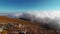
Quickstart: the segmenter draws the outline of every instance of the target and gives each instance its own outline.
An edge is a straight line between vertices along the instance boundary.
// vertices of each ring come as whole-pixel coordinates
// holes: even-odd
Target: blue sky
[[[59,10],[60,12],[60,0],[0,0],[0,13],[13,12],[19,12],[30,11],[39,10],[37,11],[44,10]]]

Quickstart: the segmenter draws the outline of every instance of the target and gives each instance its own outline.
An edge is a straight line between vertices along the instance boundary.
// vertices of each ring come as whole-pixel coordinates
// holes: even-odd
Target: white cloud
[[[10,15],[12,17],[12,16],[19,18],[20,17],[21,18],[29,19],[34,22],[34,21],[38,23],[47,24],[49,27],[56,29],[56,30],[60,30],[60,11],[40,11],[40,12],[39,11],[36,11],[34,12],[34,11],[33,12],[25,12],[20,15],[20,14],[17,13],[17,14]],[[20,16],[18,17],[18,16]]]

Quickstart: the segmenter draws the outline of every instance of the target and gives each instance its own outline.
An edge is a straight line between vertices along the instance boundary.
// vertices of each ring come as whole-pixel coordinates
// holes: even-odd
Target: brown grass
[[[49,30],[41,29],[38,27],[40,27],[38,24],[29,22],[30,21],[26,21],[19,19],[15,18],[11,18],[4,16],[0,16],[0,22],[5,23],[19,23],[25,25],[31,25],[31,29],[32,28],[31,30],[30,28],[31,32],[34,32],[34,34],[40,34],[41,32],[49,34],[55,34],[55,31],[51,29]],[[5,30],[1,33],[4,34],[8,31]],[[32,29],[34,28],[32,27],[38,28],[39,28],[40,29]]]

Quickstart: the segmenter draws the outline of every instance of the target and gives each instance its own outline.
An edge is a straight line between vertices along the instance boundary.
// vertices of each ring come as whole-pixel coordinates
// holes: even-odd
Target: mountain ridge
[[[22,19],[17,19],[17,18],[10,18],[6,16],[0,16],[0,21],[1,23],[7,23],[8,24],[8,23],[16,23],[17,24],[18,23],[18,24],[27,25],[25,27],[27,27],[28,25],[31,25],[28,27],[28,29],[25,29],[30,31],[31,30],[31,32],[29,32],[31,34],[31,33],[34,33],[34,34],[39,34],[43,32],[44,32],[49,34],[54,34],[55,32],[54,30],[51,29],[48,29],[48,30],[45,29],[41,27],[43,25],[38,23],[33,23],[29,21],[23,20]],[[2,34],[4,33],[7,33],[7,32],[5,32],[5,30],[2,32]],[[22,27],[22,30],[24,30]],[[38,28],[38,29],[35,29],[35,28]],[[13,29],[15,29],[14,27]],[[32,28],[32,29],[30,29],[30,28]],[[49,32],[46,32],[49,31]],[[29,27],[31,27],[29,28]],[[41,30],[39,31],[39,30]],[[30,29],[30,30],[29,29]],[[14,30],[13,30],[14,31]],[[9,32],[9,31],[8,32]],[[38,33],[39,32],[39,33]]]

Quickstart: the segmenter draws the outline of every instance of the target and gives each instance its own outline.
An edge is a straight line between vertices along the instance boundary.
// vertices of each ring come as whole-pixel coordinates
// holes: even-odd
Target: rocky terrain
[[[15,18],[11,18],[4,16],[0,16],[0,34],[59,34],[59,33],[55,31],[57,30],[52,29],[45,25],[43,25],[39,23],[33,23],[29,21],[20,19]]]

